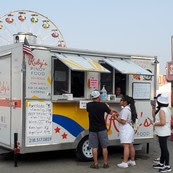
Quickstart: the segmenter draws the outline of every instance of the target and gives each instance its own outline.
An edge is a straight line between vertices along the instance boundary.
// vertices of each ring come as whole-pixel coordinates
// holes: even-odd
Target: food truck
[[[60,150],[75,149],[79,159],[84,160],[88,160],[92,158],[92,154],[88,142],[88,130],[89,126],[88,119],[88,114],[86,110],[86,104],[91,101],[90,94],[94,89],[101,90],[104,86],[107,92],[108,96],[104,101],[112,108],[120,112],[121,108],[119,105],[120,99],[115,97],[115,89],[117,86],[121,87],[122,93],[134,97],[138,116],[138,127],[135,132],[135,143],[149,143],[153,137],[153,127],[151,121],[152,117],[150,101],[153,99],[156,93],[157,67],[157,57],[151,56],[113,53],[94,51],[65,48],[60,48],[36,44],[31,42],[28,35],[25,35],[30,44],[33,56],[23,53],[23,45],[24,37],[22,36],[23,41],[0,47],[0,146],[14,151],[14,134],[18,134],[17,144],[18,150],[20,154],[49,151]],[[108,131],[108,134],[111,146],[116,145],[120,145],[118,124],[110,115],[106,114],[105,119]]]

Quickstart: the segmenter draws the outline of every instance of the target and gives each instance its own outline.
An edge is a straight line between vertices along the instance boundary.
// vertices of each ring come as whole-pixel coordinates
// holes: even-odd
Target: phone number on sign
[[[37,137],[35,138],[29,138],[29,143],[43,142],[47,142],[52,140],[52,137]]]

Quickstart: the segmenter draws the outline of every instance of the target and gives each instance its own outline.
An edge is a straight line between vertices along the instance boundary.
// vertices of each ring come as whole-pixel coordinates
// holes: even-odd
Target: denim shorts
[[[109,146],[109,142],[108,137],[107,130],[102,130],[104,131],[94,132],[89,132],[89,147],[94,148],[98,148],[99,145],[99,143],[102,148],[107,148]]]

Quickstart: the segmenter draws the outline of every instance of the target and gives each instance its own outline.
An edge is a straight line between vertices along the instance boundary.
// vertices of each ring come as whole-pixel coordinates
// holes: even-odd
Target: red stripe
[[[21,108],[21,100],[4,100],[0,99],[0,106],[3,107],[10,107],[10,103],[12,106],[13,104],[15,108]]]

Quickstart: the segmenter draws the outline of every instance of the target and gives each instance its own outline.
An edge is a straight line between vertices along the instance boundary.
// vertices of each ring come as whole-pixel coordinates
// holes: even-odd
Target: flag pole
[[[21,78],[22,82],[22,114],[23,120],[27,119],[23,117],[26,117],[26,100],[25,102],[26,96],[26,60],[25,58],[26,54],[23,50],[22,54],[23,53],[22,69],[22,74]],[[23,121],[22,125],[22,129],[25,129],[26,129],[26,121]],[[25,139],[25,135],[26,135],[24,131],[24,130],[22,132],[22,137],[23,135],[22,139]],[[23,46],[24,48],[24,44],[23,42]],[[24,141],[21,142],[24,143]]]

